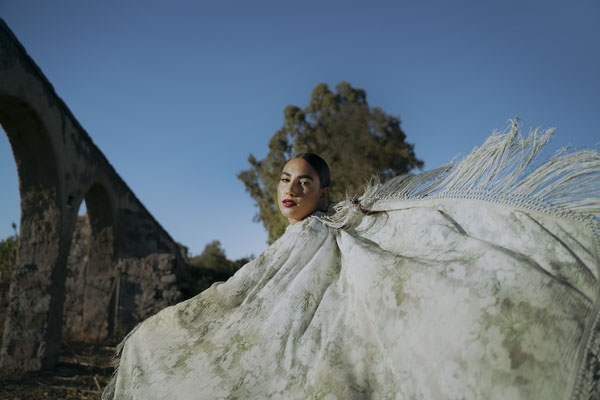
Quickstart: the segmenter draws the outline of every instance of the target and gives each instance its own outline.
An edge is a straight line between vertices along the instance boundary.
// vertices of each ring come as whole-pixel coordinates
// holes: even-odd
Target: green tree
[[[304,109],[291,105],[284,109],[284,125],[270,138],[268,155],[262,160],[257,160],[251,153],[248,158],[250,168],[239,173],[237,177],[244,183],[246,190],[255,201],[258,211],[254,219],[263,223],[269,234],[268,241],[272,244],[284,231],[288,222],[279,214],[276,189],[284,163],[295,153],[304,152],[318,153],[327,161],[331,169],[332,183],[330,190],[330,201],[340,201],[347,195],[362,195],[366,181],[373,175],[379,175],[382,181],[407,172],[414,168],[422,168],[423,162],[415,157],[414,145],[405,142],[406,136],[400,126],[399,118],[387,114],[378,107],[369,107],[364,89],[352,87],[349,83],[341,82],[333,93],[324,82],[313,89],[309,105]]]
[[[17,252],[18,244],[18,236],[16,232],[16,224],[13,222],[11,225],[16,234],[0,241],[0,270],[14,268],[16,265]]]
[[[225,273],[231,273],[233,268],[230,260],[227,259],[225,252],[222,248],[220,241],[214,239],[213,241],[205,245],[203,252],[199,255],[189,259],[188,263],[193,266],[203,269]]]
[[[188,298],[201,292],[217,281],[225,281],[231,276],[240,268],[254,258],[253,256],[241,258],[236,260],[229,260],[226,256],[225,251],[222,249],[220,241],[215,240],[205,245],[202,253],[197,256],[186,258],[187,269],[186,275],[184,279],[186,283],[184,291]]]

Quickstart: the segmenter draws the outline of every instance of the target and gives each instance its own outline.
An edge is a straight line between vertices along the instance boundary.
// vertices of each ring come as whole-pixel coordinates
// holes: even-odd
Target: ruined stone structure
[[[9,304],[1,331],[0,368],[32,370],[53,367],[60,349],[69,257],[72,263],[81,265],[78,278],[84,285],[75,285],[66,309],[69,326],[64,329],[65,334],[89,341],[103,340],[110,336],[121,336],[139,321],[163,307],[180,299],[179,283],[183,272],[184,262],[177,245],[140,202],[106,159],[55,92],[51,85],[4,22],[0,19],[0,123],[8,136],[17,166],[21,201],[20,236],[16,268],[12,273],[9,293],[2,298]],[[77,248],[71,249],[80,205],[85,201],[89,218],[88,250],[78,252]],[[75,235],[86,235],[82,230]]]

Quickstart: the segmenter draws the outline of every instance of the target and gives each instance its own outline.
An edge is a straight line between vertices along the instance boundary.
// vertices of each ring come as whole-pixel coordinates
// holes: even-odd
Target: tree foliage
[[[238,178],[244,183],[246,190],[255,201],[259,210],[254,221],[261,221],[269,233],[270,244],[284,232],[287,223],[278,210],[276,188],[283,165],[293,154],[301,152],[316,152],[327,161],[331,169],[332,183],[330,187],[330,201],[340,201],[347,195],[359,195],[363,193],[365,181],[377,174],[383,182],[394,176],[406,173],[414,168],[422,168],[423,162],[416,158],[413,145],[406,142],[406,136],[400,126],[399,118],[387,114],[378,107],[369,107],[364,89],[352,87],[349,83],[341,82],[333,93],[325,83],[317,84],[313,91],[309,104],[304,109],[291,105],[284,109],[284,125],[270,138],[268,155],[262,160],[257,160],[251,153],[248,158],[250,168],[239,173]]]
[[[220,241],[215,240],[205,245],[203,252],[200,255],[189,258],[186,257],[187,271],[185,278],[184,278],[188,287],[185,294],[190,297],[201,292],[217,281],[225,281],[231,276],[240,268],[251,260],[253,256],[241,258],[236,260],[229,260],[226,256],[225,251],[222,249]]]
[[[6,269],[10,269],[16,266],[17,253],[18,243],[18,236],[16,232],[16,225],[13,221],[12,226],[14,231],[15,229],[15,234],[1,241],[0,242],[0,271]]]
[[[199,255],[191,258],[187,262],[192,266],[202,269],[221,272],[229,274],[235,272],[236,268],[233,262],[227,259],[225,252],[222,248],[220,241],[215,240],[205,245],[203,252]]]

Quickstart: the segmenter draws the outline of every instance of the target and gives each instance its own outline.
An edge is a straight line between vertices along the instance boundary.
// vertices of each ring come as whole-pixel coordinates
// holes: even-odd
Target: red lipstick
[[[294,201],[290,199],[285,199],[281,201],[284,206],[289,208],[290,207],[296,206],[297,203]]]

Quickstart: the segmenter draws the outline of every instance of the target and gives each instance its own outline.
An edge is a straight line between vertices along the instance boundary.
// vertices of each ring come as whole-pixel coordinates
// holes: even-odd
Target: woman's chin
[[[304,213],[300,213],[296,210],[290,209],[280,209],[281,213],[283,217],[289,220],[291,224],[295,223],[301,220],[305,217]]]

